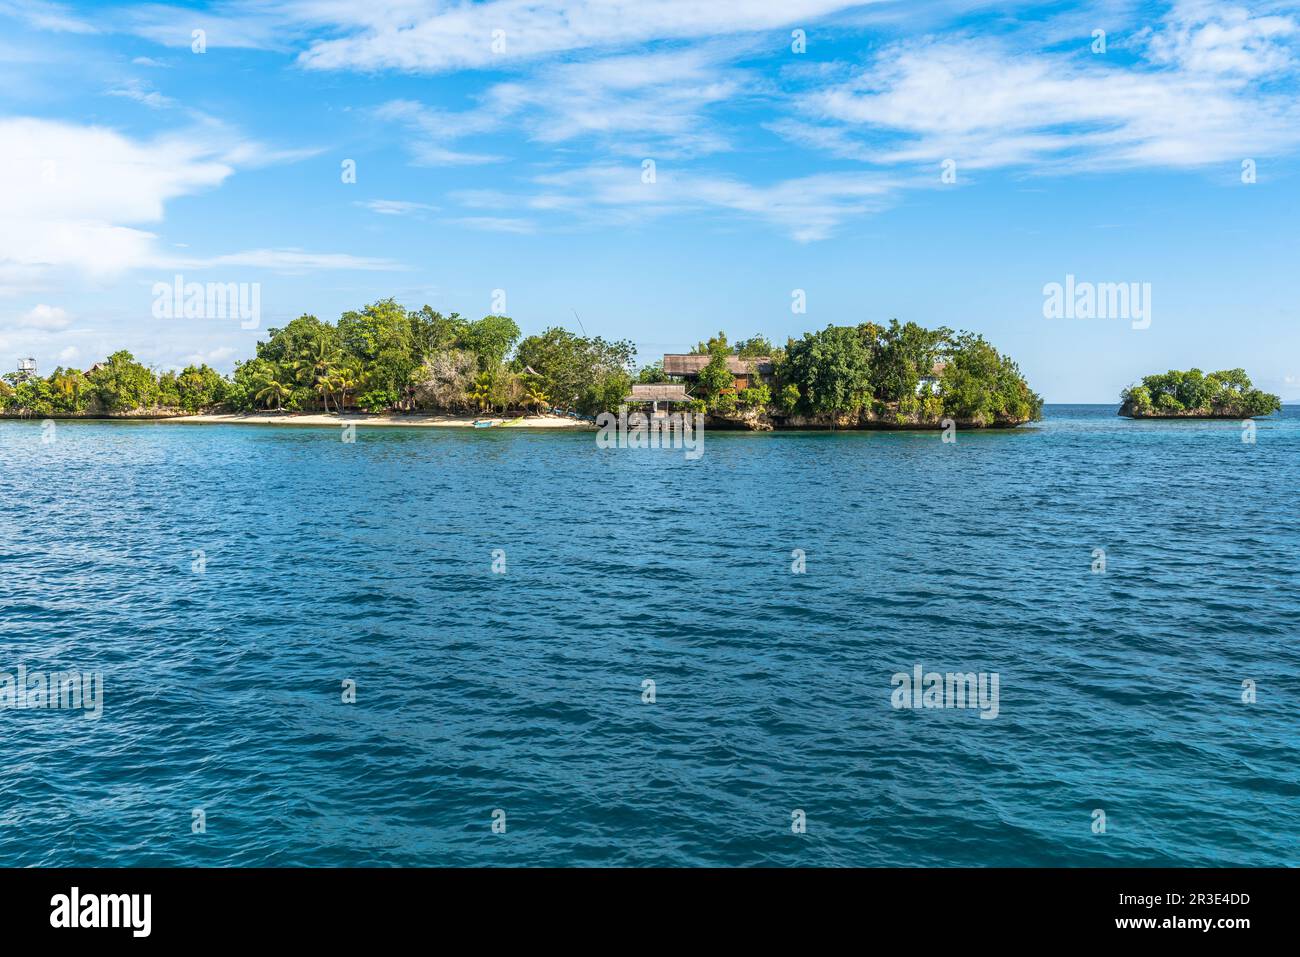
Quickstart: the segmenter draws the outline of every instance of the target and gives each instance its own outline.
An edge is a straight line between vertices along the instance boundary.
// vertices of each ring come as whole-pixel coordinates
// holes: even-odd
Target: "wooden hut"
[[[656,384],[634,384],[631,388],[631,394],[624,400],[629,404],[639,404],[650,403],[652,415],[660,412],[659,406],[661,402],[667,406],[674,402],[683,403],[692,401],[684,383],[658,383]]]
[[[772,375],[772,362],[769,356],[744,358],[739,356],[729,355],[726,360],[728,369],[735,378],[735,387],[737,391],[757,385]],[[663,369],[665,374],[683,379],[689,382],[696,380],[706,365],[710,362],[712,357],[707,354],[666,354],[663,359]]]

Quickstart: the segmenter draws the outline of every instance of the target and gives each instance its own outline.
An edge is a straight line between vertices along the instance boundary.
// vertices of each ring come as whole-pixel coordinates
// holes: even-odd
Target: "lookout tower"
[[[17,366],[17,375],[20,380],[25,380],[35,377],[37,373],[37,366],[35,358],[19,358]]]

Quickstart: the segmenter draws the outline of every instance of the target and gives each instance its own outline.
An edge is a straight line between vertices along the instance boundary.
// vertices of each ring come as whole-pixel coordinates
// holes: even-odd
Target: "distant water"
[[[0,863],[7,865],[691,865],[1295,865],[1300,824],[1300,416],[1294,408],[1259,424],[1256,444],[1243,444],[1239,423],[1127,422],[1109,406],[1048,406],[1045,422],[1014,432],[958,434],[811,433],[764,435],[709,433],[698,462],[678,452],[598,450],[590,433],[360,428],[352,445],[332,429],[62,422],[45,445],[39,423],[0,423],[0,669],[102,671],[105,709],[97,722],[68,711],[0,710]],[[923,669],[999,673],[1001,712],[893,709],[891,675]],[[1093,548],[1106,550],[1106,573],[1092,573]],[[805,551],[806,574],[792,574],[792,549]],[[343,680],[356,681],[356,704],[341,702]],[[807,834],[791,833],[794,811],[806,812]],[[1106,834],[1092,834],[1094,809],[1106,812]],[[1241,702],[1244,679],[1256,682],[1257,702]],[[206,833],[192,833],[193,810],[205,811]],[[495,809],[505,811],[506,834],[491,832]],[[643,680],[655,681],[655,704],[642,703]],[[505,574],[493,573],[493,549],[504,549]]]

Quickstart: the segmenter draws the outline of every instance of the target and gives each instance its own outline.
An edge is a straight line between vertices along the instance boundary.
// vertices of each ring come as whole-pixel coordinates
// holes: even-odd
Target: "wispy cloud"
[[[496,117],[521,117],[532,139],[542,143],[561,143],[593,136],[623,155],[686,155],[710,153],[728,149],[728,140],[719,124],[709,122],[705,111],[718,104],[738,105],[748,90],[759,90],[763,84],[757,76],[726,64],[727,50],[715,47],[631,54],[550,65],[523,80],[494,85],[484,98],[483,111]]]
[[[1181,0],[1173,6],[1160,32],[1144,31],[1142,35],[1150,37],[1149,51],[1153,62],[1174,65],[1192,75],[1256,78],[1295,71],[1297,54],[1293,46],[1300,29],[1294,18],[1278,14],[1252,14],[1248,9],[1205,0]]]
[[[294,41],[303,37],[314,6],[324,13],[328,5],[275,2],[260,3],[247,0],[217,2],[201,10],[176,5],[148,3],[116,10],[105,18],[108,28],[137,35],[168,47],[191,48],[194,30],[202,30],[206,49],[238,48],[290,51]]]
[[[833,12],[861,6],[872,0],[731,0],[725,3],[702,3],[697,0],[490,0],[484,3],[439,5],[431,10],[419,3],[380,7],[373,4],[314,4],[304,8],[345,34],[336,38],[317,40],[298,59],[308,69],[369,71],[389,69],[435,74],[458,69],[498,68],[568,52],[603,49],[662,40],[685,40],[770,30],[792,24],[806,25]]]
[[[508,131],[545,146],[582,140],[599,142],[605,151],[626,155],[672,157],[709,154],[730,148],[724,130],[705,115],[709,107],[720,104],[736,105],[748,89],[760,88],[760,80],[725,64],[723,54],[714,48],[624,55],[544,66],[525,78],[493,84],[478,96],[473,108],[455,111],[431,107],[412,100],[392,100],[378,109],[380,119],[399,122],[416,135],[407,145],[421,165],[451,165],[498,162],[507,158],[500,153],[466,152],[452,147],[461,141]]]
[[[409,145],[418,164],[435,165],[497,162],[513,155],[498,138],[522,134],[541,149],[581,144],[600,153],[682,160],[732,150],[748,132],[728,130],[738,108],[753,100],[770,115],[759,126],[801,149],[851,162],[878,174],[795,177],[766,185],[679,167],[674,182],[651,199],[644,191],[607,188],[613,174],[599,164],[537,180],[540,192],[510,199],[557,213],[569,209],[568,194],[547,192],[567,179],[603,212],[623,208],[638,216],[700,206],[739,211],[786,227],[800,241],[830,235],[842,220],[877,210],[892,192],[937,179],[936,164],[951,158],[964,170],[1027,169],[1054,174],[1113,168],[1185,168],[1294,150],[1300,143],[1300,106],[1295,96],[1297,23],[1288,12],[1259,13],[1196,0],[1175,3],[1152,26],[1116,33],[1112,55],[1092,55],[1076,16],[1049,17],[1039,28],[928,36],[887,42],[863,65],[800,62],[762,83],[735,64],[750,50],[742,40],[729,45],[717,37],[811,21],[847,6],[828,2],[787,5],[744,3],[698,13],[677,2],[619,5],[625,21],[585,3],[494,3],[350,24],[356,34],[314,44],[299,60],[309,68],[430,71],[532,63],[519,78],[492,83],[474,96],[471,108],[453,111],[408,100],[389,102],[379,112],[417,134]],[[622,47],[650,39],[695,41],[693,45],[628,52]],[[491,29],[503,29],[514,60],[489,48]],[[1107,24],[1117,28],[1129,13],[1124,3],[1107,7]]]
[[[405,269],[403,265],[393,260],[342,253],[321,253],[292,248],[268,248],[247,250],[209,257],[180,258],[174,257],[160,258],[159,262],[167,268],[210,269],[225,267],[242,267],[268,270],[286,274],[298,274],[322,270],[394,271]]]
[[[482,114],[465,114],[452,117],[441,111],[431,109],[418,102],[409,100],[392,100],[377,108],[376,114],[379,119],[399,123],[417,136],[407,144],[415,163],[422,165],[434,166],[449,165],[470,165],[499,162],[505,158],[498,155],[457,151],[445,145],[465,136],[490,130],[495,124],[495,119]]]
[[[991,0],[938,0],[920,4],[853,0],[744,0],[712,5],[690,0],[485,0],[479,3],[402,1],[356,4],[327,0],[223,0],[198,10],[149,3],[93,20],[95,27],[133,32],[169,45],[188,46],[192,29],[207,29],[209,46],[257,47],[285,52],[305,71],[466,75],[430,84],[390,86],[370,114],[394,126],[416,166],[492,168],[449,172],[448,204],[376,199],[360,204],[378,215],[413,216],[435,211],[464,228],[522,232],[586,221],[627,221],[679,212],[727,214],[768,223],[801,242],[825,238],[846,222],[899,201],[905,191],[938,182],[937,164],[951,158],[961,170],[1013,170],[1055,175],[1111,169],[1183,169],[1293,152],[1300,146],[1299,25],[1293,6],[1268,0],[1246,7],[1203,0],[1178,0],[1162,6],[1127,0],[1106,0],[1073,9],[1021,0],[1011,8],[1034,8],[1032,16],[981,17]],[[157,220],[91,217],[72,231],[109,230],[98,238],[133,262],[153,241],[132,224]],[[184,168],[215,164],[234,169],[266,161],[244,142],[179,163]],[[138,80],[109,91],[158,108],[171,101]],[[636,163],[645,156],[661,163],[657,189],[642,189]],[[834,52],[796,56],[789,51],[789,30],[806,28],[812,49]],[[1110,53],[1089,53],[1090,21],[1110,31]],[[15,5],[59,19],[67,10],[30,2]],[[862,59],[845,57],[845,37],[861,39]]]
[[[144,82],[136,78],[129,78],[119,86],[108,90],[106,95],[128,98],[154,109],[159,109],[176,105],[174,100],[152,89]]]
[[[519,218],[479,216],[470,216],[447,220],[448,222],[468,228],[482,231],[521,234],[531,234],[537,231],[537,224],[531,220]]]
[[[887,47],[852,79],[801,96],[799,114],[771,124],[774,130],[802,145],[818,147],[838,156],[881,165],[936,163],[949,158],[970,169],[1035,165],[1044,170],[1149,167],[1183,168],[1284,151],[1300,144],[1300,108],[1293,93],[1263,89],[1250,80],[1292,69],[1295,63],[1285,42],[1296,35],[1297,23],[1285,17],[1254,18],[1233,9],[1193,23],[1188,17],[1209,8],[1183,4],[1160,28],[1139,37],[1137,63],[1124,65],[1087,52],[1051,53],[1020,49],[1009,41],[965,38],[900,42]]]
[[[96,27],[82,18],[74,14],[69,6],[44,0],[0,0],[0,16],[18,20],[35,29],[64,33],[87,34],[98,32]]]
[[[437,211],[439,207],[427,203],[399,200],[374,199],[365,201],[359,201],[355,204],[381,215],[398,216],[404,216],[420,213]]]
[[[516,204],[538,211],[563,212],[578,218],[612,219],[628,222],[674,213],[729,211],[779,226],[801,243],[826,238],[847,218],[884,209],[904,183],[898,177],[872,172],[833,173],[786,179],[759,186],[732,176],[689,170],[659,170],[653,183],[642,182],[640,167],[600,165],[535,177],[538,192],[516,199]]]

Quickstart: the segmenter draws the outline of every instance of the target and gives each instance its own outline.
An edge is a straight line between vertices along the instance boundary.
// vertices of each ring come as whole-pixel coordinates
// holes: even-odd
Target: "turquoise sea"
[[[1260,420],[1253,445],[1236,422],[1127,422],[1109,406],[1049,406],[1043,422],[1014,432],[960,433],[954,445],[931,433],[708,434],[698,461],[673,451],[597,449],[592,433],[359,428],[351,444],[336,429],[128,423],[0,423],[0,673],[78,671],[102,675],[102,710],[0,709],[0,864],[24,865],[1295,865],[1300,827],[1300,412]],[[923,670],[999,674],[999,710],[893,708],[891,676]]]

